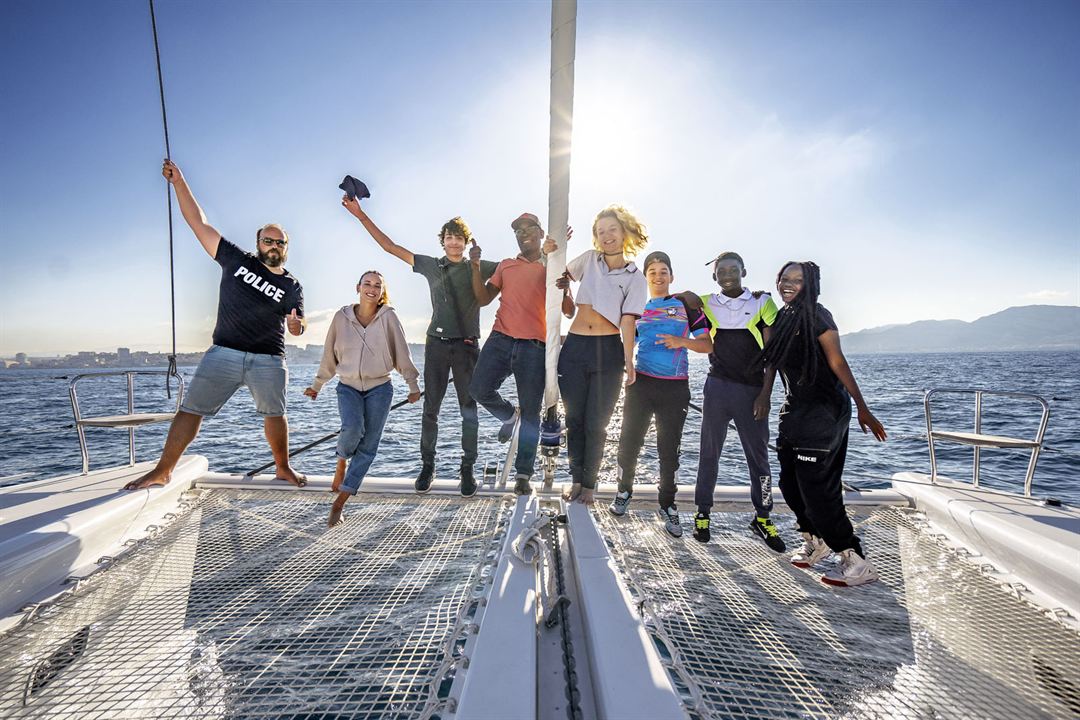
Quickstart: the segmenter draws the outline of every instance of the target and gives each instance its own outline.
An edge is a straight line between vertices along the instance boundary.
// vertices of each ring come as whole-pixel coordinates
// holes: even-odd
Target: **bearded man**
[[[278,224],[267,224],[257,230],[257,254],[240,249],[209,224],[179,168],[167,158],[161,172],[174,189],[183,217],[206,252],[222,267],[217,318],[212,345],[201,360],[168,433],[162,454],[154,470],[124,486],[130,491],[168,483],[180,457],[198,433],[203,417],[214,416],[241,386],[246,386],[254,399],[256,410],[264,418],[264,432],[274,457],[277,478],[301,487],[307,480],[292,469],[288,455],[288,427],[286,417],[286,390],[288,375],[285,359],[284,328],[296,337],[305,331],[302,284],[283,267],[288,255],[288,233]]]

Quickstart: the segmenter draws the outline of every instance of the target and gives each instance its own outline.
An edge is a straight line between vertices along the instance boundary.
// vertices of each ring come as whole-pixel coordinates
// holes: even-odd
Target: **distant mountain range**
[[[968,322],[957,320],[929,320],[900,325],[891,325],[868,329],[841,336],[845,352],[860,353],[965,352],[1024,350],[1080,350],[1080,307],[1066,306],[1032,305],[1012,308]]]

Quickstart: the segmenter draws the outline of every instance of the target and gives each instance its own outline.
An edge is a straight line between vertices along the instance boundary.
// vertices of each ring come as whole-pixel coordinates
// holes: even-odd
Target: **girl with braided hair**
[[[834,552],[841,556],[838,565],[821,576],[824,583],[839,586],[853,586],[875,581],[879,575],[867,559],[844,508],[842,474],[846,456],[852,399],[856,404],[858,422],[864,433],[870,431],[879,442],[886,439],[885,429],[869,410],[840,346],[838,329],[830,312],[817,302],[820,289],[820,268],[813,262],[787,262],[777,276],[777,290],[786,306],[779,312],[770,338],[761,352],[764,363],[780,372],[786,391],[786,401],[780,412],[777,452],[780,468],[779,485],[785,500],[795,514],[805,543],[791,558],[793,566],[810,568]]]

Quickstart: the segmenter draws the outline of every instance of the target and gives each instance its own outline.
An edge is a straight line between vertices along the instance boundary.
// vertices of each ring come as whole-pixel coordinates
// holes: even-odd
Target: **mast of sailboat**
[[[548,233],[558,243],[558,250],[547,257],[546,326],[546,378],[544,404],[545,414],[557,405],[559,394],[557,368],[561,339],[561,308],[562,292],[553,285],[564,271],[566,262],[566,238],[568,219],[576,34],[576,0],[552,0],[550,100]]]

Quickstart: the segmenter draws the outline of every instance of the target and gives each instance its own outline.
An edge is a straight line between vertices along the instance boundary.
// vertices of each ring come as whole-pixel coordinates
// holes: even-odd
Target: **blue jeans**
[[[518,446],[515,464],[515,473],[532,476],[539,437],[540,416],[545,384],[545,344],[536,340],[516,339],[494,330],[485,342],[474,370],[469,390],[470,395],[500,421],[505,422],[513,416],[514,406],[500,395],[498,390],[506,379],[513,374],[517,388],[518,401],[521,411]]]
[[[339,411],[342,425],[337,445],[337,456],[350,461],[340,490],[350,494],[356,494],[376,455],[393,396],[392,383],[386,382],[366,391],[360,391],[339,381],[336,387]]]

